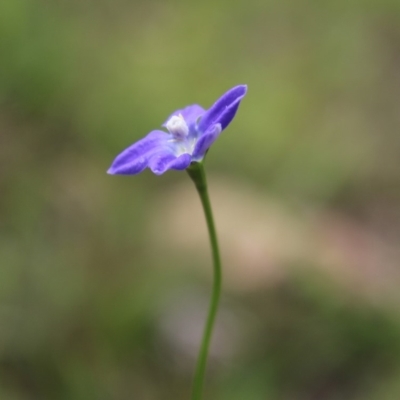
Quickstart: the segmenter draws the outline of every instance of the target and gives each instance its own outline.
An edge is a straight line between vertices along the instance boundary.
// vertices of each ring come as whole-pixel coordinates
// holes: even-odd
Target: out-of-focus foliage
[[[207,162],[223,249],[226,276],[225,297],[211,360],[206,399],[397,400],[400,396],[400,330],[398,309],[400,217],[400,3],[394,0],[284,1],[183,1],[1,0],[0,13],[0,398],[9,400],[188,399],[196,347],[203,322],[210,282],[210,263],[203,222],[193,215],[192,204],[199,208],[196,198],[182,193],[182,186],[192,189],[185,173],[170,173],[160,178],[147,173],[133,178],[110,177],[104,174],[113,158],[122,149],[162,123],[172,111],[192,102],[207,106],[229,87],[246,82],[250,88],[235,120],[210,151]]]

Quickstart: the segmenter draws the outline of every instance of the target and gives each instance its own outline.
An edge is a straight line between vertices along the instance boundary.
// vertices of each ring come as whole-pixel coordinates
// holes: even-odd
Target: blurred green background
[[[210,400],[396,400],[400,398],[400,133],[400,2],[396,0],[283,0],[211,1],[1,0],[0,5],[0,400],[188,399],[197,348],[211,285],[211,263],[205,226],[196,192],[185,173],[171,172],[159,178],[147,171],[136,177],[110,177],[105,172],[117,153],[162,123],[171,112],[193,102],[209,107],[226,89],[245,82],[250,88],[233,123],[208,153],[207,164],[212,201],[221,242],[225,276],[223,301],[215,334],[204,398]]]

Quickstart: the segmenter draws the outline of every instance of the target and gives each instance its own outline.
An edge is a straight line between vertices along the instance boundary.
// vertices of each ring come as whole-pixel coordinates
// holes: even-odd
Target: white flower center
[[[189,129],[182,115],[180,114],[177,116],[172,116],[165,125],[168,131],[176,138],[181,140],[186,138],[187,137],[189,133]]]

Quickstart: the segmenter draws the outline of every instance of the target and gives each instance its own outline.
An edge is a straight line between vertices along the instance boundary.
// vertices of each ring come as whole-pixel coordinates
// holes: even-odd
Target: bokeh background
[[[245,82],[250,88],[233,123],[214,145],[207,158],[207,170],[224,263],[224,293],[209,366],[205,400],[396,400],[400,398],[400,110],[400,2],[396,0],[245,0],[168,1],[122,0],[1,0],[0,5],[0,398],[6,400],[171,400],[189,398],[194,362],[210,293],[212,269],[204,220],[194,187],[184,172],[170,172],[159,178],[147,171],[136,177],[112,177],[104,173],[117,153],[162,123],[173,110],[196,102],[208,108],[226,89]]]

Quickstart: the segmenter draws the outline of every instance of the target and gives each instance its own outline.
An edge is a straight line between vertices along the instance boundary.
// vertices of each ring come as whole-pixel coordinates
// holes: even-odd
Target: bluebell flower
[[[221,96],[210,109],[204,110],[201,106],[194,104],[172,113],[163,125],[168,132],[157,130],[152,131],[146,136],[126,149],[116,157],[108,171],[109,174],[135,175],[141,172],[147,167],[155,174],[160,175],[170,169],[179,170],[184,170],[193,162],[202,162],[208,150],[222,131],[227,127],[234,117],[241,101],[247,90],[247,85],[240,85],[231,89]]]

